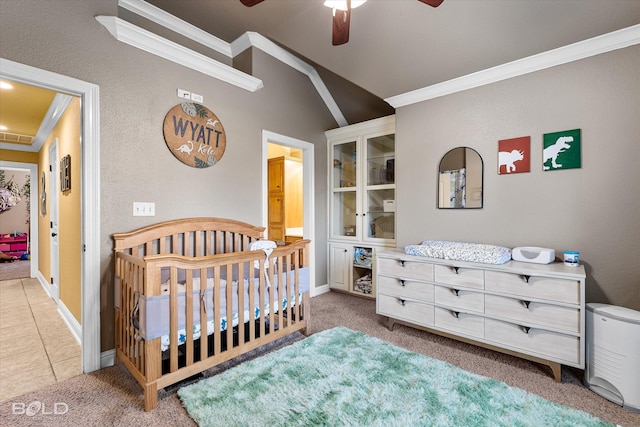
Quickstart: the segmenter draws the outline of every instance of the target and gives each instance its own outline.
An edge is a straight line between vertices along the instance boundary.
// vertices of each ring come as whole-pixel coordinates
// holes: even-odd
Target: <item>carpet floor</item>
[[[15,279],[26,278],[30,277],[30,260],[16,260],[9,262],[0,262],[0,281],[5,280],[10,280]]]
[[[338,326],[344,326],[418,353],[447,362],[473,373],[496,379],[540,396],[551,401],[587,412],[605,421],[627,427],[640,427],[640,414],[628,411],[594,393],[582,384],[583,371],[563,366],[562,383],[555,382],[548,367],[397,324],[392,332],[387,329],[382,318],[375,313],[375,301],[348,295],[331,292],[312,298],[310,332],[315,333]],[[143,412],[143,396],[142,389],[121,363],[90,374],[81,375],[5,402],[0,403],[0,425],[23,426],[133,426],[195,426],[194,421],[188,415],[174,389],[160,393],[158,408],[148,413]],[[30,416],[25,409],[39,405],[41,410]],[[208,372],[204,376],[209,376],[214,373]],[[57,403],[58,413],[54,411]]]

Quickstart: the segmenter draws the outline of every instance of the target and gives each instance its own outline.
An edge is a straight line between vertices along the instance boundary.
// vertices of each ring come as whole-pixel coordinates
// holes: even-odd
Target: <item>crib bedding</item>
[[[281,274],[274,273],[273,282],[267,284],[264,299],[259,298],[259,278],[244,279],[242,288],[244,295],[244,322],[259,319],[262,311],[266,317],[270,312],[270,301],[280,302],[278,292],[280,276],[284,277],[283,284],[286,293],[281,302],[281,310],[286,310],[290,300],[292,309],[301,298],[303,293],[309,290],[309,267],[299,268],[298,296],[296,297],[294,285],[295,281],[294,270]],[[170,299],[169,282],[161,284],[162,295],[154,297],[139,296],[139,336],[146,340],[161,337],[161,351],[167,350],[170,344],[169,331],[169,303]],[[207,279],[207,285],[204,290],[200,291],[200,278],[196,277],[192,279],[193,293],[193,319],[200,319],[200,301],[205,302],[205,310],[207,314],[207,334],[212,334],[214,330],[213,289],[214,282],[212,277]],[[225,331],[231,322],[231,327],[237,326],[239,321],[238,306],[238,280],[233,280],[231,295],[232,320],[227,319],[227,281],[221,278],[220,285],[220,331]],[[185,315],[185,300],[186,288],[185,281],[177,284],[178,296],[178,345],[184,344],[187,339],[187,335]],[[254,293],[254,312],[250,314],[249,280],[253,281]],[[201,323],[193,324],[192,332],[194,340],[201,337]],[[260,307],[262,300],[264,304]],[[279,312],[279,308],[274,311]]]
[[[512,254],[510,248],[493,245],[473,243],[428,240],[416,245],[409,245],[405,247],[405,253],[412,255],[454,260],[494,264],[503,264],[511,260]]]

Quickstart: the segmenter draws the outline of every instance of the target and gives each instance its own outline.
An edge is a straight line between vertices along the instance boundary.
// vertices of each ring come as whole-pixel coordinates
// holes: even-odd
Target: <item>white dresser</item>
[[[407,255],[401,250],[377,251],[374,269],[377,282],[377,313],[389,318],[388,328],[392,330],[395,322],[404,324],[548,365],[552,369],[555,380],[561,382],[561,364],[585,369],[585,275],[584,266],[568,267],[562,263],[536,264],[513,261],[499,265],[447,260]]]

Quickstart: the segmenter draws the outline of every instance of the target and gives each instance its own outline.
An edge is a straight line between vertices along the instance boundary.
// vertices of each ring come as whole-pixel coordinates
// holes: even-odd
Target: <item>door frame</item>
[[[59,284],[60,272],[59,241],[59,191],[58,162],[59,158],[58,151],[58,138],[56,137],[49,147],[49,208],[50,227],[48,231],[51,235],[50,241],[50,295],[57,305],[59,303],[60,291],[60,282]],[[55,231],[55,237],[52,235]]]
[[[312,143],[272,132],[263,129],[262,135],[262,223],[264,227],[268,227],[268,144],[272,143],[302,150],[303,159],[303,209],[304,213],[303,226],[303,238],[311,240],[309,247],[309,251],[310,293],[312,297],[316,295],[315,280],[315,208],[314,203],[315,185],[314,178],[315,174],[314,169],[314,146]]]
[[[81,141],[82,165],[81,170],[82,192],[81,234],[83,249],[81,260],[82,300],[81,339],[82,367],[84,374],[101,368],[100,333],[100,227],[100,146],[99,111],[99,86],[70,77],[0,58],[0,77],[26,84],[81,97]],[[109,361],[105,356],[105,367]]]

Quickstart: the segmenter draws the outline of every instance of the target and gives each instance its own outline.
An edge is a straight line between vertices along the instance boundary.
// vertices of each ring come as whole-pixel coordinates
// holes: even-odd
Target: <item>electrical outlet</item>
[[[155,202],[133,202],[133,216],[155,216]]]
[[[198,94],[192,93],[191,94],[191,100],[195,102],[202,103],[203,103],[203,96]]]
[[[181,89],[178,88],[177,91],[177,95],[178,97],[190,100],[191,98],[191,93],[188,91]]]

